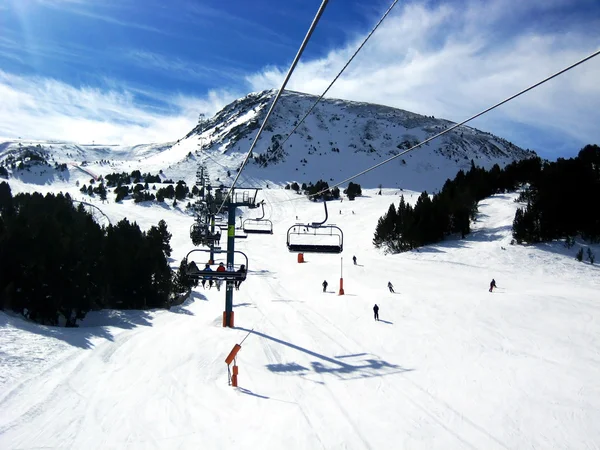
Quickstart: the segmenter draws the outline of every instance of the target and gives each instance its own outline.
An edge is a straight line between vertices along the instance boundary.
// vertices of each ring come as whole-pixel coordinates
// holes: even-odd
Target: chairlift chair
[[[190,232],[190,237],[194,245],[204,245],[208,246],[220,243],[221,235],[220,230],[213,233],[207,224],[197,222],[191,225]]]
[[[210,265],[210,250],[200,249],[193,249],[184,258],[187,276],[193,279],[204,280],[244,281],[246,279],[248,268],[248,258],[245,253],[238,251],[234,251],[234,260],[236,255],[242,256],[244,262],[240,264],[235,264],[231,267],[227,267],[227,258],[228,251],[223,250],[219,251],[213,250],[214,259]],[[226,266],[228,270],[220,272],[216,270],[221,262]],[[212,270],[204,270],[208,266]],[[200,254],[207,253],[204,257]]]
[[[324,225],[328,217],[326,203],[324,200],[325,218],[322,222],[315,222],[308,224],[297,223],[289,228],[287,234],[287,247],[290,252],[313,253],[328,253],[335,254],[342,253],[343,249],[343,232],[339,227],[333,224]]]
[[[244,220],[242,224],[242,228],[245,233],[250,234],[273,234],[273,225],[271,221],[267,219],[264,219],[265,212],[264,211],[264,202],[261,202],[262,213],[261,217],[257,218],[249,218]]]

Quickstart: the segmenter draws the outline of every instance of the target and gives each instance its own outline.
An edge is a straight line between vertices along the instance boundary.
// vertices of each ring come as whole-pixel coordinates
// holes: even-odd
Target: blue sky
[[[81,142],[134,143],[176,140],[192,128],[200,111],[210,115],[230,101],[253,91],[278,87],[319,6],[319,0],[0,0],[0,100],[0,136],[5,138],[62,139]],[[596,0],[493,0],[400,2],[330,93],[332,97],[380,103],[455,121],[461,120],[600,48],[600,3]],[[600,56],[529,95],[473,123],[478,128],[490,131],[549,158],[574,155],[585,143],[600,143]],[[331,0],[288,88],[318,94],[325,88],[392,1]]]

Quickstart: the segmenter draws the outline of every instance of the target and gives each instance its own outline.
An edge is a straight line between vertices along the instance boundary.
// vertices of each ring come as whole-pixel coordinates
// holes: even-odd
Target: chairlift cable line
[[[557,72],[534,84],[499,102],[494,105],[447,129],[430,137],[408,149],[356,174],[329,187],[329,188],[308,196],[309,198],[323,194],[329,190],[339,186],[367,173],[391,161],[412,151],[437,138],[473,120],[506,103],[547,82],[597,56],[600,55],[600,49],[580,60]],[[287,201],[295,201],[293,199]]]
[[[272,113],[288,82],[319,21],[329,0],[323,0],[300,47],[291,65],[285,78],[270,107],[264,120],[253,141],[231,186],[227,194],[224,198],[217,212],[218,214],[222,210],[228,198],[232,195],[235,185],[243,170],[267,123],[269,118]]]
[[[360,51],[384,20],[388,15],[399,0],[394,0],[393,2],[381,18],[354,53],[320,96],[313,104],[294,128],[281,143],[280,146],[283,146],[294,133],[301,125],[327,93]]]

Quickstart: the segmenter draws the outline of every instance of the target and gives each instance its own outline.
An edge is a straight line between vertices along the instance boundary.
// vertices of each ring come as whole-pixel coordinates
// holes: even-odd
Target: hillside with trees
[[[513,227],[513,235],[517,243],[535,243],[563,239],[571,240],[577,235],[592,242],[597,242],[600,237],[600,209],[596,206],[600,198],[600,146],[588,145],[580,151],[576,158],[545,162],[538,158],[532,158],[511,163],[502,170],[497,164],[489,171],[475,166],[473,161],[468,172],[459,171],[454,180],[447,180],[440,192],[432,196],[424,191],[412,207],[402,196],[398,206],[391,204],[387,211],[378,221],[373,241],[376,247],[392,253],[407,251],[425,245],[439,242],[449,235],[457,234],[464,238],[470,231],[470,225],[477,212],[477,203],[485,198],[498,193],[512,192],[522,189],[519,200],[527,204],[516,211]]]
[[[129,309],[168,308],[174,296],[189,289],[189,285],[180,274],[173,274],[166,259],[171,253],[170,241],[171,237],[163,220],[145,232],[126,219],[105,228],[99,226],[81,205],[74,207],[69,194],[19,194],[13,197],[9,185],[3,181],[0,185],[0,308],[17,312],[30,319],[44,324],[73,326],[92,309]]]

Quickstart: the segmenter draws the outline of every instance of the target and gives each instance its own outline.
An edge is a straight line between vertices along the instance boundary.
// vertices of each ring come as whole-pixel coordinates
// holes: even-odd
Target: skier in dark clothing
[[[324,280],[324,282],[322,284],[323,288],[323,292],[326,292],[326,287],[327,289],[328,284],[326,280]]]
[[[353,261],[355,266],[357,264],[357,260],[356,256],[353,256]]]
[[[245,265],[242,264],[238,270],[236,271],[239,273],[244,274],[246,271]],[[234,283],[235,289],[238,290],[241,284],[242,280],[236,280]]]
[[[379,308],[377,304],[375,304],[373,308],[374,314],[374,319],[378,321],[379,321],[379,316],[378,314]]]
[[[493,280],[490,283],[490,285],[489,292],[493,292],[493,288],[496,288],[496,284],[495,279],[491,279]]]
[[[394,288],[393,290],[393,286],[390,280],[387,285],[388,288],[391,293],[395,293]]]

